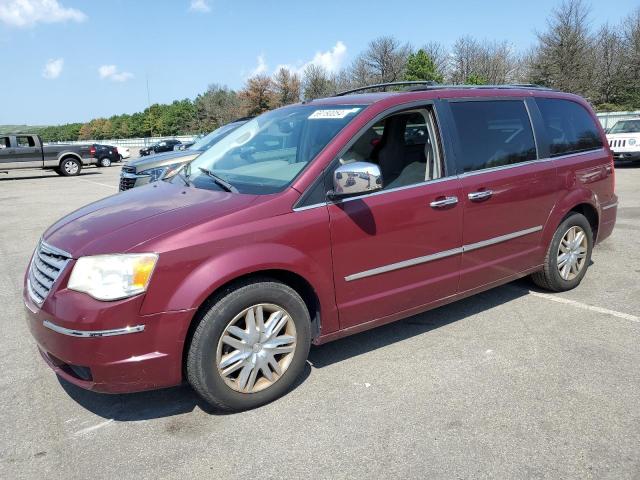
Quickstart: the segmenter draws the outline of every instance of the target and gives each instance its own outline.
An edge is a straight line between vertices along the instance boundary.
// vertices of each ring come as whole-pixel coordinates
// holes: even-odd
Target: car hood
[[[628,133],[610,133],[606,134],[607,139],[612,139],[633,138],[640,138],[640,132],[632,132]]]
[[[127,162],[126,166],[131,166],[136,168],[136,172],[140,172],[151,168],[174,164],[175,163],[187,162],[192,160],[201,153],[200,151],[185,150],[181,151],[168,152],[161,154],[157,154]]]
[[[92,255],[108,253],[123,253],[150,239],[194,223],[219,218],[243,209],[255,202],[260,196],[224,192],[184,187],[163,182],[156,183],[111,196],[86,206],[64,217],[50,227],[43,236],[44,241],[71,254],[75,258],[85,255]]]

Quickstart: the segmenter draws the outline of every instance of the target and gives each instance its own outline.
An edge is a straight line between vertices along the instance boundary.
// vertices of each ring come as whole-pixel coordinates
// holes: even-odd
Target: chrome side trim
[[[506,241],[540,231],[543,229],[543,226],[537,226],[531,228],[496,237],[486,240],[463,246],[463,252],[474,250]]]
[[[351,281],[392,271],[440,259],[462,253],[463,249],[462,247],[440,252],[430,255],[415,258],[364,271],[344,277],[346,281]]]
[[[602,207],[602,210],[607,210],[618,206],[618,202],[615,202],[613,203]]]
[[[74,337],[89,338],[113,336],[122,335],[141,332],[145,330],[145,325],[139,325],[107,330],[82,330],[68,329],[57,325],[47,320],[43,320],[43,326],[61,334]]]
[[[579,152],[552,157],[530,160],[528,161],[494,167],[466,172],[459,175],[459,178],[478,175],[503,170],[510,169],[533,164],[554,161],[577,156],[595,153],[604,152],[604,148],[597,149],[581,152]]]
[[[543,226],[537,226],[527,229],[518,231],[479,242],[425,256],[414,258],[353,274],[345,277],[345,281],[351,281],[392,271],[413,266],[448,257],[454,255],[496,244],[523,236],[543,230]]]
[[[293,208],[293,211],[296,212],[303,211],[320,207],[327,206],[328,202],[323,202],[319,203],[313,204],[305,206]]]
[[[421,187],[427,185],[447,181],[456,180],[458,176],[446,176],[448,177],[443,177],[409,185],[402,186],[385,190],[380,190],[370,193],[350,197],[341,199],[334,202],[323,202],[301,207],[293,208],[294,212],[307,210],[310,209],[335,204],[345,203],[351,201],[394,192],[404,190]]]

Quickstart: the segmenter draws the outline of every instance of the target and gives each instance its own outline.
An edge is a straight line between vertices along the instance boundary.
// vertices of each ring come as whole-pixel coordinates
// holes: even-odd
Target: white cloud
[[[208,0],[191,0],[191,1],[189,9],[191,11],[203,13],[207,13],[211,11],[211,8],[209,4]]]
[[[250,72],[249,77],[252,77],[261,74],[266,73],[268,69],[268,66],[266,62],[264,54],[262,54],[257,57],[257,66]]]
[[[134,77],[133,73],[127,72],[119,72],[116,65],[103,65],[99,67],[98,72],[101,79],[107,79],[118,82],[124,82]]]
[[[51,59],[47,61],[45,65],[43,70],[42,75],[45,79],[55,79],[59,77],[62,72],[64,64],[64,60],[62,57],[57,59]]]
[[[61,5],[58,0],[0,0],[0,22],[15,27],[27,27],[35,25],[38,23],[53,23],[69,21],[81,22],[86,20],[87,16],[79,10],[72,8],[67,8]]]
[[[313,58],[306,62],[300,61],[295,64],[278,64],[273,71],[275,73],[281,68],[285,68],[295,73],[302,75],[307,66],[312,65],[317,65],[323,67],[330,73],[337,73],[341,68],[345,59],[347,51],[346,45],[341,41],[337,41],[335,45],[330,49],[326,51],[320,51],[316,52]],[[264,54],[258,57],[258,65],[250,72],[249,77],[262,73],[266,73],[269,69]]]
[[[316,52],[312,60],[303,66],[302,70],[311,64],[323,67],[330,73],[335,73],[339,71],[346,55],[347,49],[346,45],[342,41],[338,41],[333,48],[325,52]]]

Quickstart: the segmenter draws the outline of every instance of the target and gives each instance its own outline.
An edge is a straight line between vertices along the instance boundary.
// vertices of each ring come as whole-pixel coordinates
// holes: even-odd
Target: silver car
[[[123,191],[157,181],[170,178],[177,173],[182,166],[191,161],[203,152],[207,150],[240,126],[247,122],[251,118],[247,117],[236,120],[217,129],[197,141],[190,147],[184,150],[170,152],[143,157],[126,163],[122,168],[118,190]]]

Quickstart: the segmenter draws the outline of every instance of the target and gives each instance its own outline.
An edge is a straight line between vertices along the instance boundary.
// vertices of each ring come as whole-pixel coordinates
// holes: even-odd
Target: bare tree
[[[309,100],[326,96],[331,95],[335,92],[335,87],[326,69],[321,66],[313,64],[310,64],[305,68],[303,76],[303,90],[305,99]]]
[[[374,79],[372,78],[370,70],[362,55],[359,55],[352,63],[347,72],[346,72],[351,84],[349,88],[356,88],[361,87],[375,83]]]
[[[244,89],[239,92],[239,96],[242,101],[245,114],[253,116],[258,115],[274,107],[275,101],[275,97],[273,89],[273,82],[269,76],[262,74],[248,79]]]
[[[373,40],[369,44],[367,49],[356,61],[360,68],[366,69],[367,75],[372,82],[377,83],[384,83],[397,81],[402,79],[408,56],[411,52],[411,47],[407,44],[401,44],[396,38],[389,36],[384,36]]]
[[[530,66],[531,81],[566,91],[588,95],[590,90],[593,69],[592,41],[589,30],[589,18],[590,8],[581,0],[565,0],[558,8],[553,10],[551,17],[548,21],[547,31],[537,34],[538,44]]]
[[[282,106],[298,102],[300,100],[301,88],[301,82],[298,74],[282,66],[275,74],[273,80],[273,87],[276,106]]]
[[[594,70],[593,75],[594,87],[594,100],[596,104],[611,103],[616,103],[620,100],[620,95],[623,85],[625,64],[624,49],[622,39],[615,28],[605,24],[600,29],[597,35],[597,42],[594,43],[593,54],[593,60]]]
[[[627,17],[623,23],[623,53],[625,61],[623,72],[624,84],[623,99],[625,103],[636,108],[640,107],[640,8],[637,8]]]
[[[453,47],[450,74],[450,78],[453,83],[468,83],[471,78],[490,84],[504,84],[520,80],[521,60],[512,47],[507,41],[481,42],[469,36],[465,36],[458,39]]]
[[[431,41],[421,47],[430,57],[435,65],[437,71],[443,78],[447,78],[448,74],[450,60],[449,53],[443,45],[436,41]]]
[[[480,49],[480,45],[476,40],[469,36],[463,36],[455,42],[452,52],[450,78],[453,83],[457,84],[466,83],[468,78],[476,72]]]

